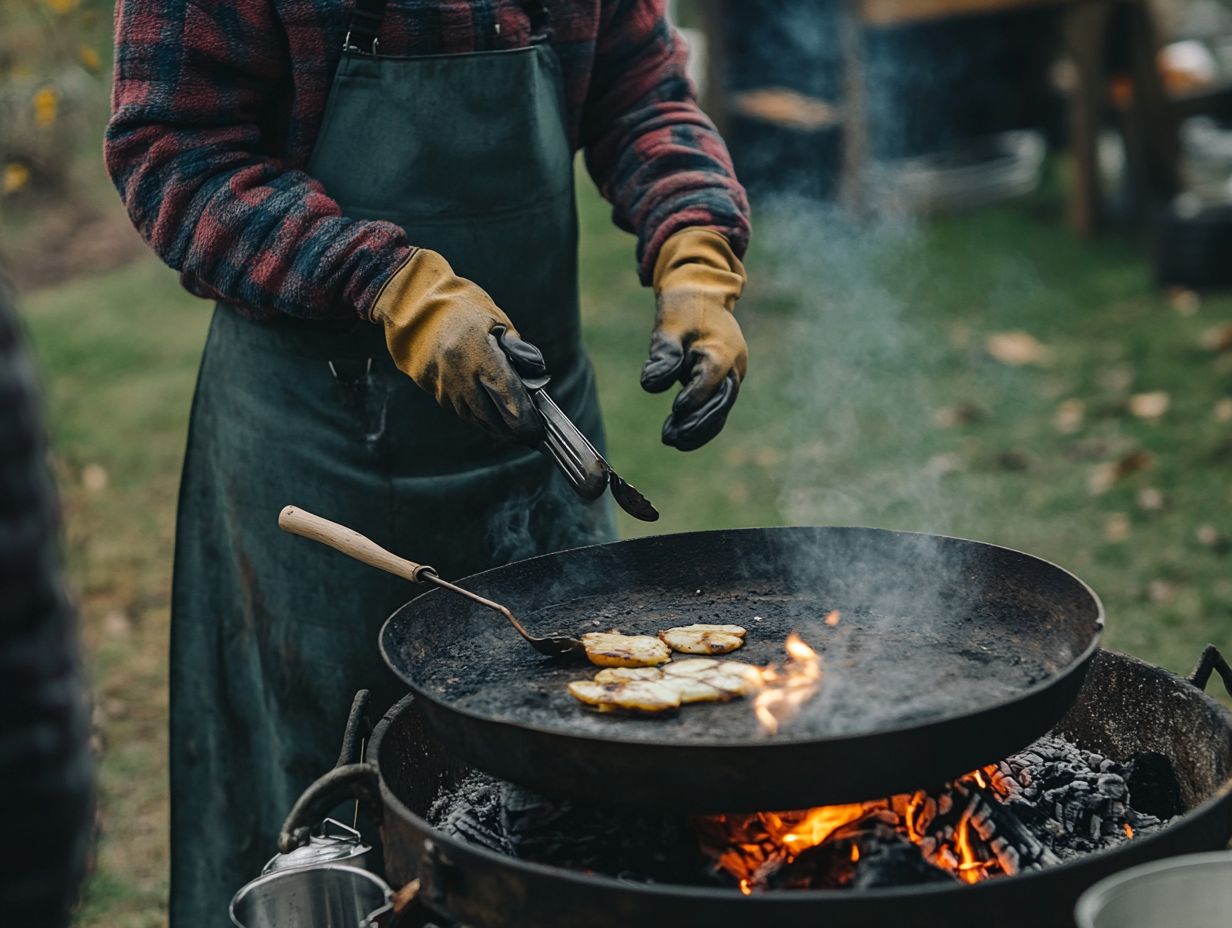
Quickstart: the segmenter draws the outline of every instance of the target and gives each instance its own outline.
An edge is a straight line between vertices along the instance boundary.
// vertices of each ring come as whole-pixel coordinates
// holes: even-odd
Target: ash
[[[792,812],[693,816],[656,809],[551,798],[477,772],[438,797],[428,812],[431,823],[448,835],[518,859],[641,882],[738,886],[745,891],[804,888],[864,888],[956,881],[971,883],[1038,869],[1145,837],[1185,810],[1172,764],[1164,755],[1142,752],[1123,764],[1048,735],[1021,752],[942,787],[875,801]]]

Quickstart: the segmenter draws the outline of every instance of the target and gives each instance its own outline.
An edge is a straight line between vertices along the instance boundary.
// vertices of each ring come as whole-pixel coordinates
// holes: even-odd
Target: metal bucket
[[[230,907],[231,922],[238,928],[376,928],[385,924],[392,913],[392,896],[389,886],[373,874],[355,867],[333,864],[320,866],[273,871],[246,884],[233,898]]]
[[[1178,928],[1213,928],[1227,925],[1232,917],[1232,852],[1215,852],[1177,857],[1144,864],[1111,876],[1095,884],[1080,897],[1075,910],[1075,919],[1079,928],[1157,928],[1166,924]]]

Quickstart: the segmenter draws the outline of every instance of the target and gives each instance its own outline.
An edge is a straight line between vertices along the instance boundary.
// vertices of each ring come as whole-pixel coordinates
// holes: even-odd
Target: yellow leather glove
[[[479,285],[455,274],[443,255],[419,248],[385,285],[374,306],[373,317],[384,325],[387,346],[396,366],[433,397],[443,408],[496,434],[510,436],[522,443],[535,446],[542,438],[542,422],[518,373],[531,377],[547,373],[540,350],[519,338],[515,326]],[[503,352],[497,336],[517,359],[518,372]]]
[[[672,235],[663,245],[654,268],[653,284],[657,299],[656,324],[641,377],[642,388],[654,393],[663,392],[679,381],[683,386],[663,427],[662,441],[683,451],[694,450],[715,437],[723,427],[747,371],[747,345],[733,311],[747,278],[743,267],[724,236],[708,229],[686,228]]]

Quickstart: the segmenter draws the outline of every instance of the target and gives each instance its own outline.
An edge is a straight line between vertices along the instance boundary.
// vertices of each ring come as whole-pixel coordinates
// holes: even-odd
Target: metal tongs
[[[504,327],[499,327],[493,331],[503,351],[521,378],[543,422],[545,437],[537,449],[553,461],[578,495],[587,500],[597,500],[609,487],[615,501],[630,515],[640,520],[650,522],[657,521],[660,514],[650,501],[618,474],[547,393],[546,388],[552,376],[522,377],[518,365],[518,357],[504,344]]]

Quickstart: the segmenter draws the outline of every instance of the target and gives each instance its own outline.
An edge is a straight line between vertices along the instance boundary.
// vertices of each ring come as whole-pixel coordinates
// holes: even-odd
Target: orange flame
[[[825,625],[832,627],[837,626],[841,619],[841,614],[839,610],[831,610],[826,616],[824,620]]]
[[[1131,825],[1126,822],[1123,827],[1127,839],[1134,839],[1134,831]]]
[[[748,672],[755,677],[754,682],[759,690],[753,702],[754,711],[763,730],[773,734],[805,704],[814,697],[819,689],[822,675],[820,657],[795,631],[787,637],[785,644],[789,659],[781,666],[773,665],[761,668],[753,668]]]
[[[818,807],[800,811],[743,815],[703,816],[696,818],[703,845],[721,868],[737,878],[742,893],[749,894],[765,886],[772,874],[810,849],[832,842],[841,856],[835,858],[835,866],[856,866],[863,856],[855,838],[862,821],[874,817],[897,828],[908,840],[920,847],[929,862],[967,883],[974,883],[1003,872],[1001,863],[986,845],[972,819],[974,805],[963,810],[955,826],[942,832],[928,828],[937,808],[925,791],[874,801]],[[961,777],[959,782],[987,791],[1000,792],[995,764]]]

